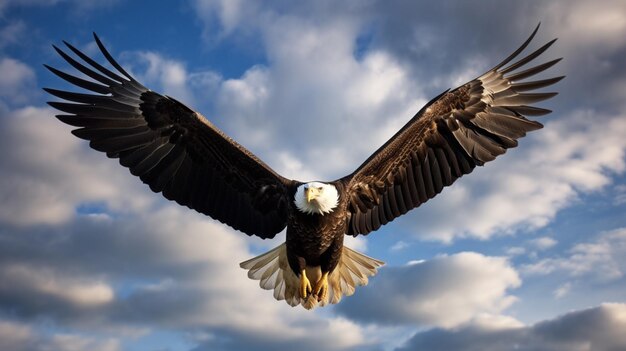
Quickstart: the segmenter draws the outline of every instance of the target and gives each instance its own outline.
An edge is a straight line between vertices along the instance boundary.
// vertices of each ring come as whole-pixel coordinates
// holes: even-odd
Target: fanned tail
[[[368,277],[375,275],[378,269],[384,262],[367,256],[344,246],[340,260],[337,266],[328,276],[328,285],[329,291],[324,300],[318,301],[317,296],[309,295],[306,299],[300,296],[299,288],[300,280],[290,268],[288,263],[285,243],[263,254],[241,263],[240,267],[247,270],[249,279],[258,280],[262,289],[273,290],[274,297],[278,300],[284,300],[291,306],[301,305],[308,310],[318,306],[324,306],[330,303],[335,304],[339,302],[343,296],[350,296],[355,292],[356,286],[363,286],[368,284]],[[321,277],[321,271],[319,267],[307,267],[307,276],[314,282]]]

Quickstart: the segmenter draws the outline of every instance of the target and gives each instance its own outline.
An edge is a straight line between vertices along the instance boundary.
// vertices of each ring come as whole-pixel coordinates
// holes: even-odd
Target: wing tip
[[[136,82],[134,78],[116,61],[106,48],[98,36],[95,32],[93,32],[94,40],[95,40],[97,45],[101,52],[109,63],[120,73],[132,82]]]
[[[54,73],[55,68],[51,67],[50,65],[43,63],[45,64],[42,64],[45,68]]]
[[[93,37],[96,42],[99,46],[103,44],[102,43],[99,37],[95,31],[93,31],[92,34]]]
[[[57,95],[58,89],[55,89],[46,87],[42,87],[42,91],[43,90],[51,95],[59,97]]]
[[[496,71],[503,67],[504,66],[516,57],[527,47],[529,43],[533,40],[539,29],[541,23],[540,21],[528,38],[524,41],[520,47],[519,47],[511,54],[500,63],[494,67],[490,70],[488,71]]]

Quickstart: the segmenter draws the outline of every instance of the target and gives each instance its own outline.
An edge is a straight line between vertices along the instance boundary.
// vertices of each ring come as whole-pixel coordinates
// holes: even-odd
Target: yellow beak
[[[306,188],[305,191],[305,195],[307,202],[310,202],[319,196],[319,190],[315,188]]]

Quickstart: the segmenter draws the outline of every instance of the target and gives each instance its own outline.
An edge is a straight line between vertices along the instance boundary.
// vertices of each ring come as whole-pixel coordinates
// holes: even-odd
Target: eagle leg
[[[328,292],[328,272],[324,272],[322,276],[317,282],[314,289],[313,289],[312,293],[317,296],[318,301],[324,301]]]
[[[309,280],[306,275],[306,273],[304,269],[303,268],[300,274],[300,295],[304,300],[312,290],[310,281]]]

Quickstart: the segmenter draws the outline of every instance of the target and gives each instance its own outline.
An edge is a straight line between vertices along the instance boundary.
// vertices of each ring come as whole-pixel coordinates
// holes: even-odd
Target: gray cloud
[[[558,86],[561,96],[549,104],[558,112],[571,111],[582,103],[589,108],[599,109],[603,112],[614,112],[611,107],[624,100],[624,91],[621,87],[626,77],[626,69],[622,63],[626,58],[623,38],[626,34],[626,4],[618,0],[603,1],[603,6],[595,6],[584,0],[566,1],[554,1],[549,4],[536,2],[502,1],[443,1],[438,3],[406,2],[391,7],[385,2],[376,2],[376,29],[372,43],[372,47],[382,47],[391,52],[411,69],[413,78],[429,88],[430,95],[462,82],[457,81],[460,75],[468,80],[488,66],[492,66],[508,52],[514,49],[538,22],[542,22],[542,26],[535,41],[538,45],[558,36],[559,40],[548,56],[565,58],[552,72],[568,75],[567,83]]]
[[[626,327],[626,304],[604,304],[602,306],[574,312],[527,327],[494,325],[485,324],[481,325],[471,324],[454,329],[434,329],[414,335],[403,347],[395,351],[428,350],[440,349],[453,351],[457,350],[470,351],[512,350],[533,351],[566,350],[579,351],[587,350],[610,351],[623,350],[626,346],[626,337],[623,332]]]
[[[505,259],[467,252],[449,256],[441,256],[429,261],[400,267],[390,267],[381,269],[379,274],[369,282],[368,288],[359,290],[356,295],[337,306],[338,312],[352,319],[367,323],[386,324],[398,324],[437,325],[449,327],[463,323],[481,313],[499,313],[516,301],[515,297],[508,294],[508,290],[519,286],[521,282],[517,273]]]
[[[335,349],[347,349],[364,343],[367,339],[356,324],[346,320],[320,317],[276,302],[271,294],[259,288],[257,283],[248,279],[237,263],[250,257],[245,235],[231,231],[221,224],[174,204],[146,191],[143,185],[110,160],[92,152],[68,135],[67,131],[51,118],[49,110],[31,108],[10,114],[3,122],[3,141],[15,151],[0,155],[0,162],[7,171],[0,192],[11,195],[11,205],[0,227],[0,309],[21,320],[30,321],[45,317],[60,326],[70,326],[75,330],[98,331],[105,334],[121,329],[165,329],[179,331],[199,329],[222,335],[239,335],[241,339],[274,345],[309,344],[311,348],[320,343],[313,336],[306,342],[297,340],[310,329],[317,335],[331,335],[336,342]],[[75,339],[62,339],[63,345],[88,345],[74,348],[81,350],[95,344]],[[59,205],[66,209],[62,215],[37,217],[37,211],[49,212]],[[84,202],[105,203],[83,214],[77,210]],[[32,185],[20,191],[13,191],[25,179]],[[46,149],[48,154],[40,154],[40,149]],[[24,210],[16,211],[18,203]],[[132,206],[138,199],[140,206]],[[55,221],[41,220],[52,217]]]
[[[101,203],[108,210],[114,212],[121,209],[147,209],[157,198],[149,195],[149,190],[145,187],[138,187],[137,181],[128,175],[128,171],[116,165],[116,161],[97,155],[78,139],[69,137],[71,128],[60,123],[54,118],[52,109],[29,106],[8,112],[0,121],[0,148],[11,151],[0,154],[0,166],[3,171],[3,181],[0,185],[0,197],[10,201],[10,206],[1,206],[0,211],[0,220],[11,225],[60,224],[72,217],[79,205],[87,203]],[[102,162],[93,162],[94,157]],[[121,194],[133,194],[126,197]]]
[[[118,351],[123,349],[120,346],[119,340],[112,338],[106,338],[90,337],[69,333],[50,336],[40,333],[31,326],[17,322],[0,319],[0,347],[2,350],[19,351],[47,351],[51,350],[60,351]]]
[[[72,326],[76,330],[97,331],[106,335],[120,329],[163,329],[184,333],[189,330],[202,330],[220,336],[209,341],[197,340],[198,344],[217,345],[222,342],[228,345],[245,342],[250,344],[261,343],[269,348],[295,344],[312,349],[320,346],[318,335],[325,335],[334,343],[324,344],[328,350],[345,350],[368,344],[368,338],[354,322],[339,318],[325,318],[276,302],[271,294],[259,288],[257,282],[248,279],[237,263],[251,256],[247,249],[243,235],[231,232],[221,225],[192,212],[170,206],[149,214],[115,218],[102,218],[98,216],[82,216],[58,229],[44,225],[41,230],[0,228],[0,240],[5,244],[0,247],[0,310],[10,311],[14,317],[27,321],[46,316],[60,325]]]

